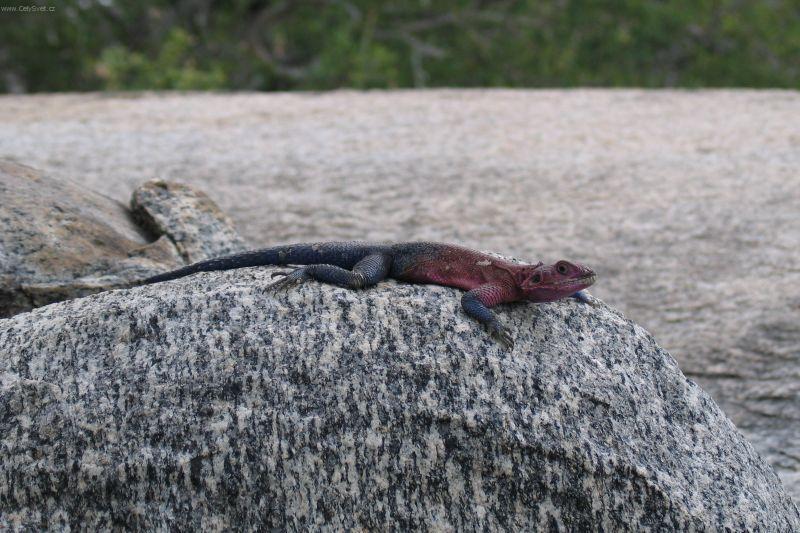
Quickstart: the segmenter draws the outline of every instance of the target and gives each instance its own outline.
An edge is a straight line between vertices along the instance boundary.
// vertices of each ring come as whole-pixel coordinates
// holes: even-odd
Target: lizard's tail
[[[283,264],[278,262],[278,248],[270,248],[270,249],[251,251],[215,258],[194,263],[181,268],[147,278],[140,283],[145,284],[149,284],[172,280],[187,276],[199,272],[216,271],[263,265],[272,265]]]
[[[326,243],[283,245],[259,250],[244,252],[198,262],[172,271],[146,278],[140,284],[149,284],[177,279],[199,272],[218,271],[257,266],[278,265],[305,265],[326,263],[350,269],[359,260],[375,249],[384,246],[355,242],[330,242]]]

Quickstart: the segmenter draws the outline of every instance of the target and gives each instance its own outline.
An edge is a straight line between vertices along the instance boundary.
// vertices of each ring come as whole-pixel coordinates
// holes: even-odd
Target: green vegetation
[[[445,86],[501,86],[524,87],[569,86],[719,86],[800,88],[800,4],[795,0],[515,0],[402,0],[381,2],[361,0],[139,0],[52,0],[27,4],[55,7],[47,12],[0,12],[0,91],[17,92],[84,90],[171,89],[312,90],[343,87],[366,88]],[[15,6],[20,3],[1,0],[0,5]]]

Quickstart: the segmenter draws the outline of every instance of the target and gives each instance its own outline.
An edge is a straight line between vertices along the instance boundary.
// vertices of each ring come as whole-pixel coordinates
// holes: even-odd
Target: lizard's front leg
[[[593,297],[589,293],[584,290],[581,290],[571,295],[571,297],[581,302],[592,306],[596,306],[597,304]]]
[[[273,289],[278,289],[292,284],[299,283],[312,279],[318,281],[353,289],[359,289],[374,285],[386,278],[391,264],[391,256],[386,254],[373,254],[363,258],[350,270],[335,265],[325,264],[308,265],[300,267],[285,275],[281,273],[274,273],[273,276],[284,275],[282,279],[269,286]]]
[[[512,288],[501,284],[484,284],[465,293],[461,299],[462,307],[466,313],[486,326],[492,336],[498,340],[507,348],[513,348],[514,344],[513,338],[510,332],[500,321],[496,315],[490,308],[500,303],[514,301],[516,294]]]

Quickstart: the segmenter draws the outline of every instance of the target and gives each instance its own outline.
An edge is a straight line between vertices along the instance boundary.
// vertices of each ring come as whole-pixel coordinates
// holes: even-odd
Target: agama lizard
[[[321,243],[284,245],[202,261],[144,280],[145,284],[171,280],[199,272],[224,270],[267,265],[291,265],[300,267],[288,272],[272,273],[285,276],[270,287],[279,288],[311,279],[352,289],[369,287],[387,278],[414,283],[427,283],[453,287],[466,290],[460,302],[466,314],[484,324],[492,335],[508,347],[513,347],[513,337],[490,308],[498,304],[518,301],[549,302],[571,296],[588,303],[591,299],[583,290],[595,282],[595,273],[587,267],[561,260],[551,265],[538,264],[520,264],[456,245],[426,242],[387,244],[356,242],[325,242]]]

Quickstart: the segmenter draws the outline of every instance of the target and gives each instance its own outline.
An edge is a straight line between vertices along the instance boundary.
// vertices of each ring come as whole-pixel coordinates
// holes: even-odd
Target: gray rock
[[[8,316],[50,303],[129,285],[139,279],[183,265],[183,257],[191,260],[206,258],[205,254],[240,249],[242,242],[226,218],[206,196],[187,187],[150,181],[135,192],[133,204],[140,219],[150,222],[144,228],[134,221],[131,211],[119,202],[66,180],[52,178],[27,166],[0,160],[0,307],[0,317]]]
[[[470,530],[675,531],[689,530],[788,531],[800,529],[800,515],[777,477],[705,392],[684,377],[674,360],[641,328],[602,304],[595,308],[570,301],[552,304],[502,306],[499,311],[518,340],[514,352],[506,352],[459,310],[459,292],[448,288],[387,283],[359,292],[311,283],[285,293],[269,294],[270,269],[260,268],[198,275],[158,285],[109,292],[41,308],[0,322],[0,527],[203,529],[329,528]]]
[[[134,216],[140,225],[156,235],[167,235],[174,244],[185,262],[190,263],[246,250],[244,241],[235,230],[231,221],[206,194],[182,184],[166,182],[162,180],[151,180],[140,186],[134,191],[131,201],[131,208]]]
[[[163,93],[0,96],[0,157],[15,157],[62,177],[80,176],[87,186],[126,202],[132,189],[154,175],[182,181],[209,193],[254,246],[329,240],[429,240],[451,242],[548,262],[564,257],[591,265],[599,274],[592,292],[650,330],[688,376],[703,387],[776,470],[800,503],[800,177],[800,92],[783,90],[482,90],[342,91],[320,93],[190,94]]]
[[[0,258],[0,317],[9,316],[32,308],[121,286],[152,273],[182,264],[180,257],[168,239],[153,240],[135,224],[125,206],[115,200],[88,190],[66,180],[53,179],[27,166],[0,160]]]

